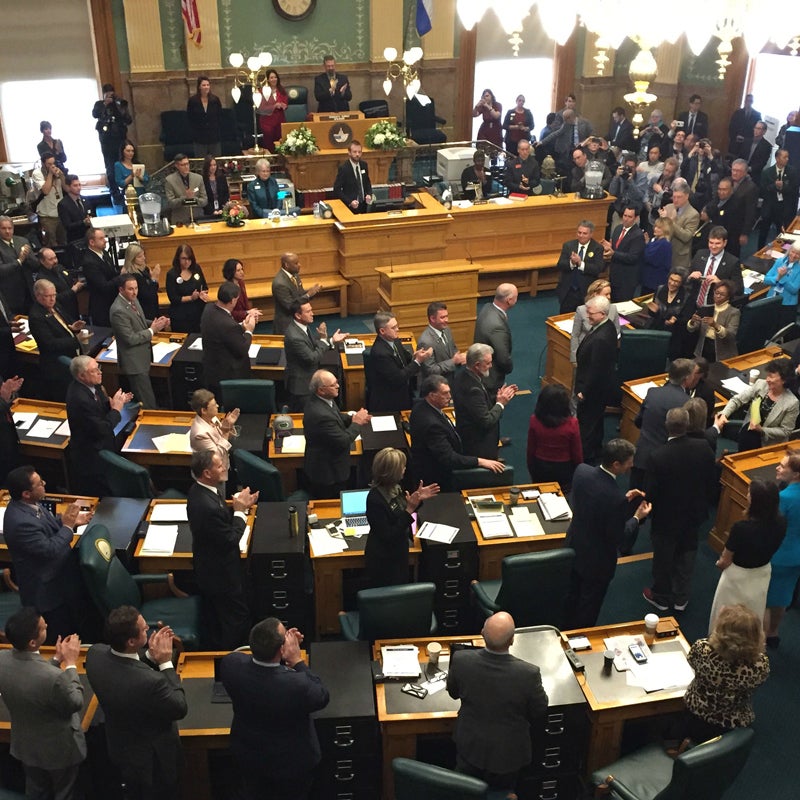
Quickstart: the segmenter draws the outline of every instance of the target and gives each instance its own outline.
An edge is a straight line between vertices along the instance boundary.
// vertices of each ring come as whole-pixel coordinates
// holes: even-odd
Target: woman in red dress
[[[493,93],[490,89],[485,89],[473,110],[473,117],[483,116],[483,121],[477,133],[477,140],[485,140],[494,144],[499,148],[502,148],[502,133],[501,122],[502,106],[497,102]]]
[[[267,83],[264,87],[262,94],[262,101],[258,109],[259,126],[263,136],[262,143],[265,148],[271,152],[275,151],[274,142],[281,140],[281,124],[285,122],[285,110],[288,105],[288,96],[281,83],[277,70],[271,69],[267,73]]]

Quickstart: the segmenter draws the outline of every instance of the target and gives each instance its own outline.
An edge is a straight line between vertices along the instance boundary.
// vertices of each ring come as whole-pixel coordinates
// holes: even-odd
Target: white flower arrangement
[[[282,143],[277,148],[277,152],[287,155],[309,155],[315,153],[318,149],[317,141],[313,134],[305,125],[301,125],[300,127],[290,132]]]
[[[400,128],[396,125],[386,120],[382,120],[372,125],[365,133],[365,144],[371,149],[383,150],[390,149],[397,149],[405,146],[405,138]]]

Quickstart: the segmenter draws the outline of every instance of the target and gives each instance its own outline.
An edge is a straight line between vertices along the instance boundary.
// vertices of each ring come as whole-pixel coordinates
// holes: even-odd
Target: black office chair
[[[307,87],[298,85],[288,85],[285,87],[288,98],[288,103],[285,112],[285,116],[286,122],[301,122],[305,121],[308,114],[308,91]]]
[[[405,758],[395,758],[392,762],[394,778],[395,800],[485,800],[489,797],[487,784],[482,780],[437,766]]]
[[[780,307],[783,299],[779,296],[751,301],[742,308],[740,322],[736,337],[738,352],[742,354],[752,352],[761,348],[775,335],[781,325]]]
[[[423,106],[415,96],[406,102],[405,110],[406,116],[406,129],[410,138],[418,144],[438,144],[446,141],[446,134],[436,126],[446,124],[446,120],[436,115],[435,104],[432,98],[428,105]]]
[[[508,556],[502,560],[502,578],[484,581],[473,581],[471,587],[481,610],[487,618],[498,611],[506,611],[514,618],[517,628],[538,625],[550,625],[561,630],[566,624],[566,601],[575,551],[570,548],[560,548],[541,552],[527,553]]]
[[[163,145],[164,160],[170,163],[179,152],[190,156],[194,156],[194,146],[193,135],[186,109],[162,111],[160,115],[161,123],[161,132],[159,138]]]
[[[597,787],[608,787],[610,797],[624,800],[720,800],[745,765],[753,743],[754,731],[749,728],[737,728],[723,735],[691,748],[673,760],[659,743],[650,744],[593,773],[591,777],[592,784]]]
[[[343,635],[348,641],[372,641],[379,639],[423,637],[435,634],[438,626],[433,610],[436,587],[434,583],[417,583],[362,590],[357,593],[358,611],[339,612],[339,620]]]
[[[666,331],[634,330],[623,329],[621,333],[619,354],[618,358],[617,381],[619,385],[626,382],[640,378],[664,373],[667,365],[669,345],[672,333]]]
[[[496,473],[490,470],[479,467],[463,469],[456,469],[452,471],[453,491],[459,491],[463,489],[487,488],[514,485],[514,467],[506,464],[502,472]]]
[[[389,111],[388,102],[384,99],[377,99],[373,100],[360,101],[358,108],[364,115],[368,119],[388,117]]]

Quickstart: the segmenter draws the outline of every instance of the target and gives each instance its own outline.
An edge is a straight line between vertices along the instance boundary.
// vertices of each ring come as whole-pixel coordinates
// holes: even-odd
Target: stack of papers
[[[190,435],[188,430],[185,434],[171,433],[156,437],[153,437],[152,441],[159,453],[191,453],[190,440]]]
[[[178,525],[149,524],[141,551],[141,555],[173,555],[178,534]]]
[[[187,502],[178,502],[176,503],[158,503],[154,504],[150,517],[150,523],[163,522],[188,522],[187,507]]]
[[[35,421],[38,415],[34,412],[23,412],[15,411],[13,414],[13,420],[18,431],[23,431],[29,429]]]
[[[683,652],[672,651],[663,653],[651,654],[646,664],[638,664],[632,663],[627,676],[627,685],[640,686],[647,693],[662,690],[675,690],[688,687],[694,677],[694,672]]]
[[[728,378],[721,380],[721,384],[732,393],[737,394],[749,388],[749,384],[739,377],[734,377]]]
[[[536,513],[531,511],[528,506],[516,506],[511,508],[511,516],[510,521],[515,533],[517,537],[538,536],[544,536],[545,532]]]
[[[152,346],[152,354],[153,362],[158,363],[172,353],[180,349],[181,345],[180,343],[168,342],[158,342]]]
[[[54,420],[39,418],[27,433],[27,437],[46,439],[50,438],[63,423],[63,420]]]
[[[638,303],[632,300],[629,301],[614,303],[619,315],[632,315],[638,313],[642,310],[642,306]]]
[[[476,518],[482,534],[484,538],[488,539],[508,537],[514,537],[514,532],[510,527],[509,520],[504,511],[488,513],[476,513]]]
[[[542,493],[539,498],[539,505],[546,521],[566,521],[572,519],[572,513],[565,497],[552,493]]]
[[[347,544],[341,539],[332,536],[324,529],[311,529],[308,533],[314,557],[342,552],[348,549]]]
[[[397,424],[394,416],[373,416],[371,420],[372,432],[382,432],[397,431]]]
[[[303,454],[305,450],[305,436],[302,434],[294,434],[281,438],[281,448],[280,452],[283,454]]]
[[[433,523],[427,520],[417,530],[416,535],[418,538],[448,544],[452,543],[460,528],[438,523]]]
[[[574,324],[574,319],[564,319],[566,320],[561,320],[554,323],[556,327],[565,332],[571,334]]]
[[[657,388],[657,384],[653,381],[649,381],[642,383],[629,386],[630,390],[641,399],[644,401],[648,392],[651,388]]]
[[[401,645],[397,646],[381,646],[381,659],[382,671],[385,677],[402,678],[412,678],[420,675],[419,650],[415,645]]]

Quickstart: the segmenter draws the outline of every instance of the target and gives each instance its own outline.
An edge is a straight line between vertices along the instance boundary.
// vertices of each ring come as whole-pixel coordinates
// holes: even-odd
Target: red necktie
[[[711,283],[705,279],[714,274],[714,267],[716,256],[712,255],[705,272],[703,285],[698,296],[698,306],[705,305]]]
[[[615,244],[614,247],[616,249],[618,248],[620,243],[625,236],[627,232],[627,229],[623,227],[620,234],[617,239]]]

